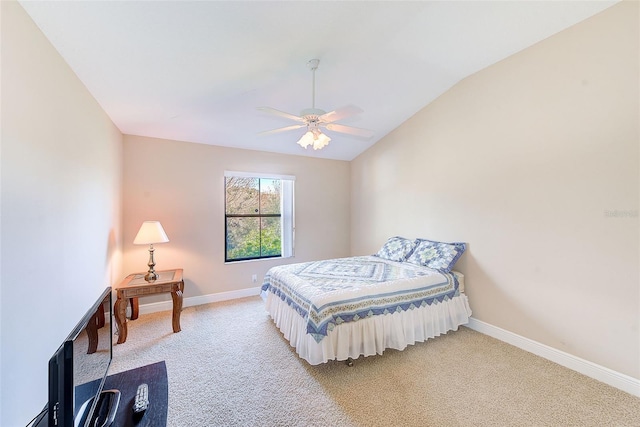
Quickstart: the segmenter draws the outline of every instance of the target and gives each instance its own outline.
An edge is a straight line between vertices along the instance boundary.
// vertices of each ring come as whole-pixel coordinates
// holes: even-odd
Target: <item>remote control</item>
[[[147,410],[149,404],[148,393],[148,385],[145,383],[139,385],[137,391],[134,402],[133,409],[134,413],[139,414]]]

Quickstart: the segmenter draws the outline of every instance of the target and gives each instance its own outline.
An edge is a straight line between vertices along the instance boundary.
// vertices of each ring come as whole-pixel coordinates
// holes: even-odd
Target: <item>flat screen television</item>
[[[112,423],[121,396],[117,390],[102,391],[112,359],[112,311],[111,288],[107,287],[75,327],[49,360],[48,426],[72,427],[89,426],[107,426]],[[107,311],[111,317],[108,323],[105,317]]]

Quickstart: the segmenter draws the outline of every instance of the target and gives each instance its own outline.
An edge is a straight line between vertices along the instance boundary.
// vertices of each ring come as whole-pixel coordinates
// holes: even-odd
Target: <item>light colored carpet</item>
[[[168,426],[173,427],[214,426],[604,426],[640,426],[640,399],[512,346],[464,327],[458,331],[409,347],[404,351],[387,350],[384,355],[357,359],[353,368],[340,361],[312,367],[297,356],[270,319],[260,298],[255,297],[187,308],[181,314],[181,333],[171,333],[171,311],[143,315],[129,324],[127,343],[115,346],[111,374],[163,360],[167,364],[169,386]]]

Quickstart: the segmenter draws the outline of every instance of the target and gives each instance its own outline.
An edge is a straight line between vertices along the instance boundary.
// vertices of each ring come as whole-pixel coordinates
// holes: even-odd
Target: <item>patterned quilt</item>
[[[271,268],[267,273],[261,289],[264,297],[269,291],[298,312],[307,322],[307,331],[318,343],[337,325],[376,315],[383,315],[439,303],[459,295],[459,286],[457,278],[453,275],[413,264],[390,261],[374,256],[363,256],[285,265]]]

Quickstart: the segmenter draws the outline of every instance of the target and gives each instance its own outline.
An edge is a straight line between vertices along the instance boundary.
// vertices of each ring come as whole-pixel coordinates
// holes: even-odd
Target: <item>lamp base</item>
[[[152,282],[158,279],[159,276],[158,275],[155,271],[151,270],[144,276],[144,279],[148,282]]]
[[[144,278],[148,282],[152,282],[158,279],[158,276],[154,269],[155,265],[154,256],[154,249],[152,244],[150,244],[149,252],[150,256],[148,264],[149,269],[147,273]]]

